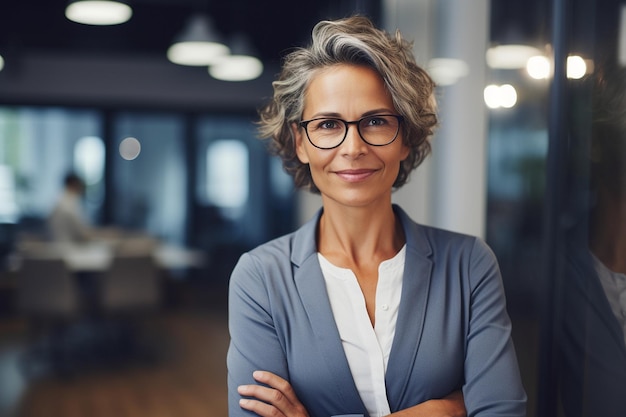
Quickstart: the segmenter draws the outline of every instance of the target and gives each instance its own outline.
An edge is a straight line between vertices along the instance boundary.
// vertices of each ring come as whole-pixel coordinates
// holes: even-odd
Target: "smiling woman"
[[[260,129],[295,180],[296,185],[321,194],[323,208],[299,230],[262,245],[243,255],[231,274],[229,301],[230,348],[228,354],[229,416],[292,416],[382,416],[393,415],[466,416],[525,416],[526,395],[521,384],[499,270],[493,253],[481,239],[417,224],[400,207],[391,203],[392,190],[401,187],[430,151],[430,138],[436,123],[433,79],[416,64],[409,45],[399,33],[393,36],[378,29],[364,16],[317,23],[310,47],[297,49],[287,56],[269,104],[261,112]]]
[[[334,203],[353,205],[377,205],[388,206],[391,199],[391,190],[400,170],[400,164],[408,155],[409,150],[399,129],[398,120],[403,117],[396,114],[392,98],[379,74],[368,67],[338,64],[318,72],[310,82],[305,100],[303,118],[314,120],[313,125],[309,122],[302,122],[299,127],[293,126],[297,156],[303,164],[308,164],[313,182],[321,193],[325,208]],[[335,116],[358,120],[353,123],[329,117]],[[350,124],[356,124],[356,128],[350,129]]]

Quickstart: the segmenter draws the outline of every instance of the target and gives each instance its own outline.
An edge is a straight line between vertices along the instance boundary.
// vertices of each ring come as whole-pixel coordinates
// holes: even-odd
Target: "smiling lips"
[[[377,171],[374,169],[349,169],[347,170],[335,171],[335,174],[339,176],[342,179],[348,182],[358,182],[364,180]]]

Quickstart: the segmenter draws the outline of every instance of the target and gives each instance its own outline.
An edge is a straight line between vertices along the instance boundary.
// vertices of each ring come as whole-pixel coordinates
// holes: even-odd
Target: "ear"
[[[306,144],[305,145],[306,138],[304,138],[305,133],[296,123],[292,123],[291,127],[295,143],[295,150],[297,155],[300,162],[304,164],[308,164],[309,160],[307,152],[305,148]]]
[[[402,148],[400,152],[401,157],[400,160],[403,161],[409,156],[410,152],[410,148],[405,144],[404,145],[404,140],[402,143]]]

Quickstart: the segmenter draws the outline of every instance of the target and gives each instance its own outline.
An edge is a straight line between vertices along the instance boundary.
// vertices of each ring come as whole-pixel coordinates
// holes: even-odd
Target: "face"
[[[332,204],[359,207],[381,204],[390,204],[392,187],[398,174],[401,161],[408,157],[409,149],[403,144],[402,129],[392,144],[384,146],[370,146],[362,140],[355,125],[351,124],[344,142],[334,149],[320,149],[313,146],[307,138],[305,130],[297,125],[293,126],[298,157],[301,162],[309,165],[313,181],[321,193],[325,208]],[[381,77],[371,68],[347,65],[338,65],[320,70],[312,79],[306,92],[302,120],[324,117],[339,118],[348,121],[357,120],[366,115],[379,114],[398,114]]]

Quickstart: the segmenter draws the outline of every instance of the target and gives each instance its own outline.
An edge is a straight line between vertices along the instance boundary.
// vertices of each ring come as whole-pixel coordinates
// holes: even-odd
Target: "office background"
[[[560,386],[563,373],[559,360],[567,276],[567,231],[572,219],[585,209],[587,175],[585,165],[592,117],[588,82],[606,55],[621,63],[623,5],[618,0],[490,0],[351,0],[293,1],[137,0],[130,2],[133,12],[129,21],[108,27],[73,22],[64,16],[66,0],[31,0],[0,5],[0,207],[2,271],[0,281],[0,412],[7,416],[80,415],[116,410],[109,405],[122,395],[122,412],[135,416],[161,409],[165,415],[182,413],[225,416],[225,348],[228,336],[224,325],[228,272],[242,251],[296,228],[320,207],[318,197],[294,189],[278,160],[268,155],[255,130],[256,111],[271,94],[271,83],[287,50],[307,43],[312,26],[320,19],[363,13],[390,31],[399,29],[413,41],[416,58],[437,80],[441,126],[433,141],[433,154],[394,197],[417,221],[484,237],[500,261],[523,379],[529,396],[529,416],[552,416],[565,413]],[[117,362],[119,381],[86,358],[79,372],[67,379],[41,369],[26,374],[20,361],[36,334],[18,307],[14,252],[20,238],[41,235],[45,220],[61,189],[63,176],[72,169],[86,179],[85,210],[91,223],[151,237],[161,245],[191,251],[203,261],[163,268],[162,297],[157,310],[148,316],[158,344],[167,345],[147,369]],[[210,73],[210,65],[185,66],[168,60],[167,51],[196,16],[209,17],[213,32],[235,52],[257,57],[263,65],[260,75],[245,81],[222,81]],[[124,377],[146,387],[129,395],[121,394]],[[534,74],[527,64],[532,56],[542,58]],[[503,58],[507,46],[522,46]]]

